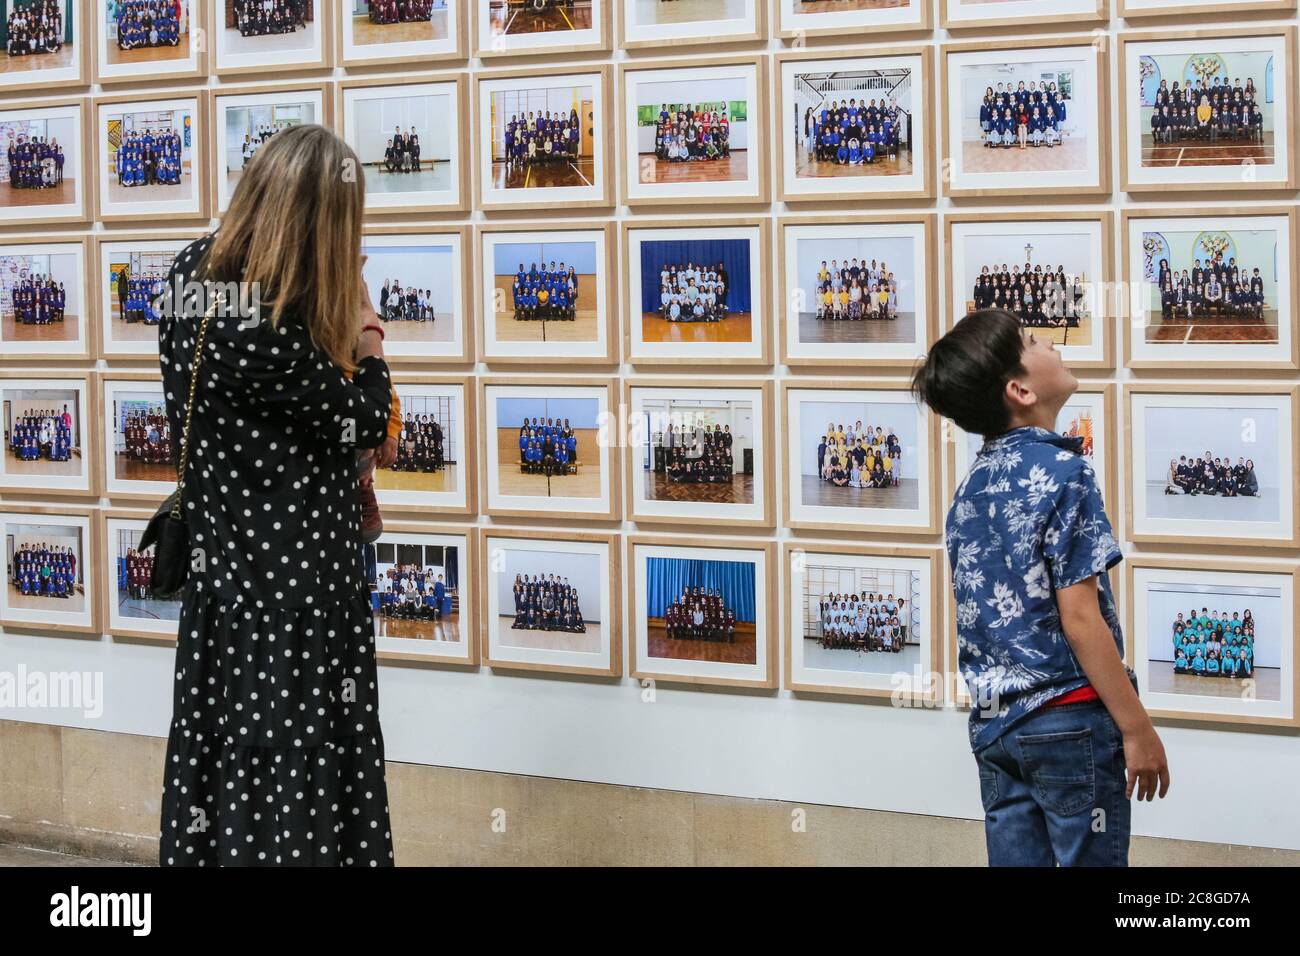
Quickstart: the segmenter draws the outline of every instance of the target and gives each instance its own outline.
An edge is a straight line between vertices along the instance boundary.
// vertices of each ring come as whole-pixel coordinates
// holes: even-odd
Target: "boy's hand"
[[[1124,735],[1123,742],[1127,771],[1126,799],[1132,799],[1136,788],[1137,800],[1151,801],[1157,796],[1165,798],[1170,785],[1170,776],[1164,747],[1154,728],[1148,723],[1146,728],[1136,733]]]

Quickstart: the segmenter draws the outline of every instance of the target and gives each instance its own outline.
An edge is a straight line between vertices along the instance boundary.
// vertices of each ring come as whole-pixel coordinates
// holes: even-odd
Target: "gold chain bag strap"
[[[204,345],[210,320],[224,299],[219,292],[201,321],[197,334],[192,364],[191,377],[177,468],[177,488],[161,505],[149,522],[140,540],[139,551],[147,550],[151,545],[155,547],[155,556],[149,587],[156,598],[167,600],[174,599],[186,584],[194,557],[190,554],[188,528],[182,509],[183,492],[188,461],[189,442]]]

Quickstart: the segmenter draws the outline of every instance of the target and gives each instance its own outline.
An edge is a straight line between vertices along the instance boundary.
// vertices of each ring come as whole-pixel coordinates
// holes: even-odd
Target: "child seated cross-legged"
[[[1148,800],[1167,793],[1170,777],[1163,746],[1138,696],[1135,677],[1123,662],[1124,642],[1107,572],[1123,558],[1105,512],[1095,473],[1082,452],[1082,440],[1057,434],[1054,427],[1061,409],[1079,386],[1049,338],[1037,338],[1006,310],[988,309],[968,315],[934,345],[912,380],[916,398],[985,442],[957,492],[946,520],[945,537],[953,574],[960,667],[973,699],[968,733],[978,769],[990,866],[1124,866],[1128,859],[1131,797]]]

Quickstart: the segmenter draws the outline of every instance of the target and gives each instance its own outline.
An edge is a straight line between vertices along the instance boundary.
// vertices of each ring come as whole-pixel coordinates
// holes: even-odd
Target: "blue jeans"
[[[979,771],[989,866],[1127,866],[1130,831],[1130,804],[1125,795],[1126,764],[1121,733],[1101,701],[1089,701],[1038,710],[975,756]]]

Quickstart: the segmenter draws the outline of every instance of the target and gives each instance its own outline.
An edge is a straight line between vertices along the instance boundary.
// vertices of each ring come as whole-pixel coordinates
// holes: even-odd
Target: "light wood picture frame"
[[[775,459],[773,382],[765,379],[686,379],[663,376],[624,378],[622,394],[627,441],[623,453],[628,519],[640,525],[708,526],[765,529],[775,527]],[[661,433],[665,424],[694,429],[721,426],[728,417],[726,454],[730,476],[724,481],[714,477],[703,483],[674,479],[668,469],[669,450]],[[745,462],[753,462],[747,472]]]
[[[166,397],[160,373],[156,371],[131,371],[109,370],[99,374],[98,431],[104,468],[102,486],[104,495],[114,501],[144,502],[156,506],[175,490],[177,475],[172,452],[179,447],[180,436],[172,434],[166,407]]]
[[[634,534],[626,536],[629,672],[632,679],[709,688],[745,688],[771,691],[779,687],[778,648],[780,630],[777,591],[776,543],[760,539],[711,538],[704,544],[699,538]],[[689,634],[670,638],[664,624],[651,625],[651,620],[662,621],[670,600],[679,600],[676,587],[715,589],[724,609],[734,614],[734,631],[728,638],[725,618],[704,616],[702,624]],[[753,647],[749,648],[748,631],[753,626]],[[750,565],[749,571],[733,565]]]
[[[404,425],[394,465],[374,471],[375,496],[384,511],[473,517],[478,509],[477,397],[473,379],[467,375],[442,375],[397,371],[391,377],[392,387],[401,403],[401,415]],[[423,426],[436,422],[441,432],[441,448],[437,448],[438,432]]]
[[[1300,728],[1296,702],[1300,695],[1300,674],[1295,667],[1300,651],[1295,623],[1300,617],[1300,571],[1295,564],[1215,559],[1208,561],[1136,554],[1125,563],[1127,589],[1126,620],[1127,649],[1148,713],[1157,721],[1243,731],[1272,727]],[[1250,677],[1211,675],[1207,668],[1179,673],[1172,644],[1176,614],[1188,613],[1197,605],[1213,612],[1209,617],[1250,609],[1254,626],[1249,658],[1251,662]],[[1212,620],[1204,641],[1190,640],[1187,648],[1212,647]],[[1235,627],[1223,635],[1229,641],[1237,637]],[[1162,622],[1168,633],[1155,630]]]
[[[940,47],[941,159],[947,171],[943,179],[943,195],[956,199],[1007,197],[1099,197],[1111,194],[1110,174],[1108,56],[1105,46],[1079,37],[1035,38],[1030,47],[1023,39],[970,41],[944,44]],[[980,88],[994,85],[975,75],[963,75],[963,69],[996,69],[1005,71],[1013,54],[1019,63],[1031,66],[1059,61],[1081,64],[1079,71],[1069,70],[1071,88],[1066,118],[1061,144],[1053,146],[985,147],[979,127]],[[1094,99],[1080,121],[1075,85]],[[1043,149],[1062,151],[1050,157],[1054,169],[1044,169]],[[1014,160],[996,161],[993,155],[1013,154]],[[1084,131],[1083,142],[1076,147],[1076,128]],[[1034,173],[1035,185],[1027,184],[1027,173]],[[966,167],[994,166],[993,170]]]
[[[22,69],[13,69],[16,65],[6,51],[0,51],[0,63],[5,64],[0,71],[0,95],[57,88],[69,89],[89,86],[92,76],[92,51],[95,41],[90,10],[94,0],[66,0],[72,14],[65,23],[63,48],[52,55],[48,53],[26,54],[32,61],[22,61]],[[72,39],[69,45],[66,37],[68,23],[72,28]],[[41,61],[39,65],[32,65],[37,59]],[[70,54],[64,52],[70,44]]]
[[[940,300],[938,296],[937,215],[924,212],[881,215],[825,215],[781,216],[776,221],[776,254],[778,290],[777,327],[781,363],[795,368],[911,369],[939,335]],[[871,294],[871,262],[878,262],[880,273],[893,276],[895,297],[886,302],[883,318],[877,305],[874,317],[855,320],[836,320],[833,303],[829,318],[818,303],[821,262],[826,259],[829,274],[838,263],[840,271],[850,269],[850,283],[859,255],[844,256],[843,248],[860,253],[867,277],[866,295]],[[852,301],[841,313],[851,315]],[[876,284],[890,288],[882,277]],[[826,244],[834,251],[827,255]]]
[[[465,4],[457,0],[450,0],[443,9],[432,11],[429,39],[403,40],[358,40],[357,21],[360,17],[339,12],[334,63],[347,69],[400,65],[408,66],[466,59],[468,47],[468,28]],[[404,28],[407,24],[369,24],[360,31],[369,37],[383,32],[386,25]]]
[[[496,526],[478,528],[478,581],[482,588],[479,613],[480,653],[482,664],[495,670],[548,674],[566,674],[600,678],[615,678],[623,676],[623,637],[621,595],[622,556],[618,534],[567,530],[529,530]],[[512,607],[514,580],[519,576],[552,576],[568,583],[558,594],[572,594],[575,589],[583,619],[583,631],[554,630],[548,627],[514,628],[513,623],[520,615],[520,604]],[[511,626],[505,625],[503,618],[511,617]]]
[[[1007,265],[1022,270],[1028,263],[1055,271],[1064,266],[1068,282],[1072,277],[1078,284],[1073,298],[1069,289],[1060,289],[1053,311],[1066,311],[1066,327],[1031,327],[1036,336],[1049,335],[1070,367],[1081,369],[1110,369],[1115,367],[1114,325],[1120,306],[1114,283],[1114,215],[1108,211],[1034,210],[1015,207],[1003,213],[951,213],[944,215],[945,279],[946,314],[940,335],[976,308],[975,285],[983,268]],[[1087,314],[1072,316],[1067,312],[1082,310]],[[1035,263],[1032,256],[1044,257]]]
[[[106,633],[119,640],[135,643],[175,646],[177,642],[181,604],[180,599],[164,600],[148,595],[142,597],[133,590],[139,587],[137,575],[142,576],[147,589],[149,565],[147,561],[130,562],[128,553],[138,541],[154,511],[107,508],[97,510],[99,552],[96,563],[102,579],[100,620]],[[127,589],[121,588],[123,571],[126,577]],[[118,562],[127,562],[124,570]]]
[[[654,48],[751,43],[757,44],[768,38],[768,4],[758,0],[744,0],[742,16],[724,19],[706,19],[683,21],[673,19],[660,23],[638,23],[638,0],[617,0],[621,5],[618,18],[618,46],[624,50],[642,50]]]
[[[569,13],[549,9],[537,10],[526,9],[512,10],[506,4],[505,13],[508,19],[503,33],[497,33],[492,22],[492,8],[498,6],[489,0],[467,0],[468,18],[472,23],[473,55],[487,61],[514,57],[561,58],[607,52],[611,49],[612,23],[615,15],[613,3],[596,0],[578,1]],[[540,30],[521,29],[511,37],[510,30],[516,19],[536,17],[545,27]],[[579,18],[576,8],[584,7],[588,16]],[[585,21],[588,25],[580,30],[577,21]]]
[[[193,221],[209,219],[211,197],[208,136],[211,129],[208,110],[209,98],[205,89],[175,93],[152,92],[95,97],[93,102],[94,130],[94,173],[97,219],[105,223],[157,223],[161,221]],[[131,199],[130,190],[140,188],[151,191],[174,187],[143,183],[137,186],[124,186],[116,182],[116,149],[111,147],[110,136],[121,136],[124,119],[137,113],[159,113],[169,112],[181,125],[175,128],[182,144],[181,165],[182,182],[173,185],[184,192],[174,197]],[[190,183],[185,186],[185,139],[190,138]]]
[[[89,294],[94,300],[98,317],[99,334],[96,346],[98,358],[111,362],[148,362],[156,365],[159,355],[156,323],[126,317],[127,302],[120,285],[121,268],[125,266],[129,286],[130,266],[133,261],[139,263],[144,276],[157,276],[165,284],[171,263],[179,252],[205,234],[207,229],[143,232],[116,231],[93,235],[94,259]]]
[[[1124,364],[1135,369],[1263,369],[1294,370],[1300,367],[1300,286],[1292,260],[1300,244],[1296,207],[1291,204],[1270,206],[1126,208],[1121,215],[1121,277],[1128,292],[1124,332]],[[1181,319],[1176,304],[1166,318],[1159,277],[1161,261],[1168,261],[1172,274],[1191,273],[1200,262],[1208,265],[1217,255],[1247,271],[1252,284],[1257,270],[1264,298],[1258,317],[1225,315],[1223,305],[1216,307],[1217,321],[1212,326],[1207,305],[1203,314]]]
[[[1116,0],[1117,8],[1116,15],[1129,20],[1141,20],[1158,18],[1194,16],[1199,17],[1229,17],[1241,14],[1282,13],[1296,9],[1296,0],[1172,0],[1166,3],[1161,0]]]
[[[621,462],[616,441],[607,434],[610,422],[616,419],[619,396],[617,380],[609,377],[479,376],[480,443],[485,455],[480,470],[480,511],[492,517],[610,522],[621,519]],[[519,438],[522,432],[518,421],[538,419],[540,452],[544,450],[545,438],[539,431],[551,418],[559,428],[561,420],[568,420],[574,433],[574,448],[563,468],[554,464],[551,475],[546,473],[545,462],[524,464]],[[594,463],[596,475],[589,475]]]
[[[7,503],[0,510],[0,540],[6,543],[0,553],[0,568],[3,572],[3,594],[0,598],[0,626],[10,633],[27,632],[57,636],[99,637],[101,603],[98,591],[101,586],[94,572],[99,557],[97,509],[86,507],[60,507]],[[22,594],[12,567],[9,543],[12,538],[16,553],[20,546],[33,543],[55,548],[71,548],[77,564],[72,571],[73,593],[67,596]],[[75,592],[79,583],[81,589],[80,600]]]
[[[373,216],[462,213],[471,208],[470,171],[473,150],[466,147],[471,123],[467,75],[463,72],[353,78],[337,81],[335,129],[357,153],[362,168],[357,173],[367,175],[366,215]],[[383,170],[386,147],[388,118],[376,119],[375,130],[361,130],[358,113],[379,115],[385,112],[377,103],[421,99],[431,102],[413,104],[409,110],[392,110],[395,127],[414,128],[421,139],[420,169],[415,172],[414,189],[377,189],[382,177],[410,176],[410,172]],[[445,152],[448,158],[427,160],[420,127],[440,134],[435,151]],[[429,161],[433,166],[427,177],[422,166]],[[439,165],[447,163],[447,175],[439,175]]]
[[[336,45],[334,17],[342,5],[325,0],[309,0],[312,16],[301,29],[303,36],[299,39],[297,28],[291,33],[267,36],[259,35],[242,36],[235,23],[234,0],[217,0],[210,13],[211,60],[214,76],[223,77],[282,72],[328,70],[334,66]]]
[[[900,705],[929,708],[943,707],[947,682],[942,679],[945,642],[942,559],[939,549],[798,540],[781,543],[782,590],[784,601],[782,628],[783,687],[797,694],[842,696],[862,700],[890,701]],[[901,650],[883,646],[885,636],[894,641],[887,624],[882,633],[827,634],[820,599],[816,611],[810,606],[813,595],[849,594],[875,594],[883,610],[892,602],[900,625]],[[836,667],[842,657],[851,657],[852,666]],[[898,605],[904,578],[909,591]],[[840,585],[847,578],[856,583],[847,590]]]
[[[370,224],[363,226],[362,251],[367,258],[362,270],[377,314],[387,334],[393,335],[393,341],[385,340],[385,361],[394,368],[471,365],[475,358],[474,284],[472,229],[467,225]],[[384,285],[394,279],[405,289],[430,294],[425,301],[431,313],[417,307],[395,306],[390,314],[384,296]]]
[[[0,229],[28,226],[85,225],[94,218],[96,182],[91,174],[95,149],[92,133],[92,101],[86,96],[59,99],[0,103],[0,122],[11,128],[11,124],[27,123],[41,130],[40,135],[58,139],[65,159],[58,185],[41,189],[16,188],[11,179],[0,186]],[[52,188],[56,195],[48,194]]]
[[[423,615],[397,611],[372,579],[368,581],[374,605],[376,656],[380,664],[407,665],[476,669],[479,662],[478,600],[479,568],[477,557],[478,531],[471,525],[448,525],[417,521],[385,522],[384,533],[374,544],[376,577],[386,576],[386,568],[405,567],[402,557],[413,553],[412,548],[443,548],[443,561],[447,562],[447,549],[456,548],[457,584],[452,595],[446,567],[443,563],[443,582],[453,603],[450,615],[441,609],[436,620]],[[428,586],[419,595],[425,600],[406,602],[427,608]],[[388,547],[393,547],[394,561],[384,561]],[[420,550],[421,558],[430,556],[428,550]],[[448,637],[454,627],[456,639]]]
[[[1295,191],[1297,132],[1291,100],[1297,77],[1296,28],[1262,26],[1167,32],[1127,33],[1118,37],[1120,163],[1121,189],[1127,193],[1212,192],[1248,193],[1285,190]],[[1181,84],[1186,82],[1186,64],[1197,58],[1206,59],[1207,47],[1233,82],[1243,75],[1242,65],[1229,63],[1226,57],[1249,58],[1258,75],[1244,74],[1255,83],[1261,110],[1261,141],[1258,146],[1241,138],[1216,150],[1213,140],[1209,143],[1172,142],[1166,146],[1146,141],[1152,134],[1151,121],[1145,117],[1150,82],[1162,85],[1171,79],[1163,75],[1159,58],[1166,58],[1165,66],[1182,66],[1185,70],[1172,79]]]
[[[771,221],[766,217],[714,218],[706,225],[684,229],[678,219],[635,219],[621,221],[621,275],[625,283],[620,304],[626,361],[637,366],[770,366],[772,362],[772,307],[768,265],[771,261]],[[662,316],[663,266],[684,270],[706,257],[722,263],[722,270],[711,269],[723,283],[725,301],[714,291],[713,320],[705,309],[700,320],[683,322]],[[689,307],[690,298],[682,292],[680,309]],[[676,330],[682,327],[691,329],[690,340]],[[748,300],[749,310],[731,308]],[[749,275],[738,274],[738,266],[743,264]],[[747,291],[747,299],[740,299],[738,290]],[[675,287],[680,288],[683,280],[675,279]],[[656,311],[645,308],[654,303]]]
[[[535,222],[486,223],[475,227],[474,256],[477,266],[474,288],[479,329],[480,359],[490,365],[569,366],[610,366],[619,364],[620,337],[618,333],[619,285],[616,224],[610,220],[545,221]],[[532,305],[532,296],[546,290],[545,277],[552,263],[557,272],[574,269],[578,299],[556,310],[544,304]],[[514,294],[520,268],[525,276],[522,299]],[[537,271],[539,278],[534,286],[530,277]]]
[[[120,84],[171,83],[182,81],[206,79],[209,73],[211,50],[211,19],[210,4],[197,0],[183,0],[187,14],[186,32],[176,49],[178,56],[165,59],[159,58],[147,48],[141,53],[119,49],[115,37],[110,37],[108,17],[113,8],[106,3],[85,0],[91,7],[87,15],[87,36],[92,37],[95,44],[94,64],[94,82],[104,87]]]
[[[91,295],[93,268],[91,242],[86,234],[51,234],[0,236],[0,273],[11,277],[43,275],[60,284],[63,294],[62,318],[44,323],[19,322],[13,304],[13,285],[4,292],[8,314],[0,327],[0,352],[5,363],[85,362],[93,359],[99,334],[95,301]],[[37,318],[33,305],[32,317]]]
[[[777,53],[773,70],[773,142],[775,146],[777,195],[782,202],[833,203],[840,207],[845,200],[930,199],[935,196],[935,119],[931,92],[934,85],[934,49],[930,46],[903,46],[850,53],[815,50]],[[809,139],[807,110],[853,98],[858,94],[874,103],[880,90],[872,84],[876,81],[896,82],[887,99],[898,103],[899,127],[908,119],[907,148],[909,172],[903,172],[902,143],[894,160],[878,154],[870,165],[861,164],[861,175],[853,175],[853,166],[807,158],[814,144]],[[828,85],[817,104],[800,109],[800,101],[813,104],[813,94],[797,81],[809,76],[803,83],[815,86],[818,77]],[[860,87],[847,88],[842,84],[849,77],[859,78]]]
[[[23,411],[51,411],[61,418],[65,405],[70,421],[68,459],[55,461],[51,458],[59,429],[51,423],[37,425],[31,437],[35,448],[35,458],[21,460],[11,445],[0,450],[0,490],[15,497],[99,498],[100,489],[97,373],[92,371],[32,369],[18,372],[0,371],[0,415],[5,436],[11,442],[15,440],[14,423]],[[19,393],[34,393],[22,398]]]
[[[935,536],[941,529],[938,417],[928,408],[917,404],[910,394],[910,381],[889,379],[849,379],[838,377],[787,378],[780,385],[780,434],[786,436],[783,511],[783,523],[795,532],[854,533],[913,536]],[[852,487],[824,479],[819,469],[828,463],[819,451],[824,430],[822,422],[844,427],[846,434],[857,429],[856,421],[880,429],[886,438],[891,431],[897,439],[898,456],[889,455],[887,442],[880,445],[891,460],[890,471],[902,470],[902,477],[892,476],[895,484],[878,487]]]
[[[1072,29],[1090,25],[1105,25],[1110,19],[1110,0],[1003,0],[995,6],[979,0],[939,0],[939,25],[950,32],[984,30],[1007,27],[1022,27],[1030,17],[1035,28],[1058,30]]]
[[[1127,470],[1125,478],[1125,538],[1138,544],[1213,545],[1225,554],[1262,548],[1295,550],[1300,547],[1300,446],[1296,438],[1297,413],[1300,408],[1300,385],[1264,383],[1148,382],[1125,384],[1123,396]],[[1173,484],[1167,474],[1181,455],[1203,459],[1203,449],[1212,458],[1242,459],[1254,473],[1257,494],[1226,497],[1217,492],[1192,494],[1163,491]],[[1180,439],[1175,430],[1180,424],[1190,429],[1188,437]],[[1150,423],[1146,413],[1152,409],[1166,412]],[[1231,440],[1232,452],[1224,450],[1224,437]],[[1224,516],[1213,514],[1217,506]]]
[[[731,56],[712,59],[633,60],[620,63],[616,106],[622,155],[619,171],[619,198],[630,207],[742,204],[768,204],[770,196],[769,150],[767,146],[771,90],[767,78],[767,56]],[[648,117],[658,105],[661,118],[668,108],[688,101],[698,104],[702,91],[721,87],[728,118],[737,114],[733,104],[745,103],[743,158],[739,122],[728,119],[728,154],[709,161],[708,179],[699,179],[689,170],[683,172],[672,160],[656,156],[655,143],[658,120],[652,120],[643,132],[640,116],[643,102]]]
[[[615,200],[613,177],[616,136],[613,123],[612,71],[609,65],[577,65],[480,71],[474,75],[473,125],[475,146],[474,183],[475,206],[487,212],[536,210],[557,208],[585,209],[613,207]],[[576,113],[580,138],[576,152],[577,160],[544,159],[544,140],[535,141],[539,158],[499,159],[497,149],[505,156],[512,138],[519,149],[529,148],[518,142],[518,132],[508,135],[506,115],[531,117],[534,112],[551,112],[551,103],[557,104],[557,114],[566,104],[570,110],[565,122]]]
[[[869,42],[878,34],[892,34],[898,32],[925,32],[932,29],[933,4],[927,0],[907,0],[885,7],[879,5],[851,10],[822,10],[810,13],[800,13],[798,9],[799,0],[775,0],[776,36],[782,39],[795,39],[840,36],[865,36]]]

